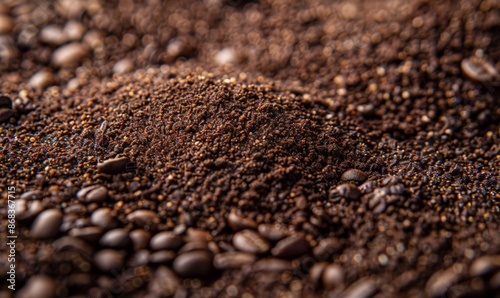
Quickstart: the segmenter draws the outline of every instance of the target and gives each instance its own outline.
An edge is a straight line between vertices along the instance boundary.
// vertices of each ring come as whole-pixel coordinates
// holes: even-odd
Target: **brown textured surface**
[[[7,227],[7,186],[16,186],[17,218],[17,296],[156,297],[160,296],[293,297],[315,296],[334,297],[494,297],[500,288],[499,121],[500,5],[498,1],[274,1],[185,1],[172,3],[121,1],[5,1],[0,4],[0,92],[12,100],[0,100],[0,177],[2,226]],[[6,288],[7,258],[2,246],[0,295],[13,295]]]

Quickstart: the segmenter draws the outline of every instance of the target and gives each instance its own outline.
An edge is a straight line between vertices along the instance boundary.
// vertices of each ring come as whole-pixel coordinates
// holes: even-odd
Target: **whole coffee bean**
[[[11,109],[12,107],[12,101],[9,97],[5,96],[0,96],[0,108],[4,108]],[[40,192],[38,191],[29,191],[27,192],[24,193],[36,192]],[[19,197],[22,198],[24,197]]]
[[[340,184],[342,185],[338,185],[335,189],[338,194],[339,195],[347,199],[354,200],[358,199],[361,197],[361,193],[359,189],[355,185],[351,184]]]
[[[55,76],[50,71],[46,70],[41,70],[33,75],[29,80],[28,83],[31,86],[38,89],[43,89],[55,83],[56,81]]]
[[[0,123],[6,122],[8,120],[16,113],[12,110],[7,108],[0,108]]]
[[[155,212],[154,212],[150,210],[143,209],[139,209],[141,210],[136,210],[127,215],[126,219],[130,222],[131,222],[138,226],[142,227],[148,225],[155,224],[159,223],[159,219]]]
[[[39,34],[40,41],[52,45],[59,46],[67,42],[67,37],[60,26],[56,25],[49,25],[43,28],[42,28]]]
[[[69,231],[69,235],[86,241],[89,243],[97,243],[98,241],[101,237],[103,233],[103,232],[102,228],[93,226],[95,227],[92,227],[73,228]]]
[[[326,266],[322,276],[323,285],[324,285],[326,289],[338,288],[344,284],[344,272],[340,266],[335,264],[331,264],[327,266]]]
[[[468,77],[472,80],[480,82],[486,82],[491,81],[499,76],[499,75],[496,69],[493,65],[482,58],[473,56],[475,57],[465,58],[467,59],[462,60],[461,65],[462,72]]]
[[[365,182],[358,187],[360,191],[364,194],[372,192],[376,187],[376,181],[370,180]]]
[[[41,275],[36,275],[30,278],[24,287],[20,291],[16,297],[37,298],[49,298],[56,297],[56,284],[54,280],[48,276],[40,274]]]
[[[10,34],[14,28],[14,22],[11,17],[7,16],[9,15],[0,14],[0,34]]]
[[[109,159],[101,163],[98,163],[97,168],[99,172],[112,175],[123,173],[132,168],[133,164],[131,160],[127,157],[121,157],[117,158]]]
[[[212,258],[211,254],[205,251],[195,251],[181,254],[174,260],[173,267],[174,271],[182,277],[187,278],[201,278],[209,276],[212,271]]]
[[[319,241],[318,245],[314,248],[313,253],[316,259],[320,261],[324,261],[329,259],[335,254],[340,253],[343,248],[343,244],[336,238],[326,238]]]
[[[469,275],[472,277],[484,276],[500,270],[500,255],[491,255],[487,256],[483,256],[476,259],[471,265],[469,271]]]
[[[86,30],[83,24],[79,22],[70,20],[65,25],[63,30],[68,40],[75,41],[81,40],[84,34],[85,34],[85,30]]]
[[[132,231],[129,235],[133,243],[134,249],[135,250],[137,251],[146,248],[148,245],[151,237],[151,233],[145,230],[139,229]]]
[[[31,227],[30,234],[34,239],[48,239],[54,237],[59,233],[60,227],[62,223],[63,216],[62,212],[58,209],[48,209],[39,214],[36,218]]]
[[[200,242],[189,242],[184,245],[179,249],[178,254],[181,254],[187,252],[199,250],[207,251],[209,250],[208,245],[208,243],[203,241],[198,241]]]
[[[148,286],[148,290],[153,293],[159,296],[163,296],[168,297],[172,296],[176,291],[180,284],[178,278],[174,272],[169,268],[165,266],[159,266],[156,270]]]
[[[269,240],[269,241],[276,242],[284,238],[289,234],[287,229],[280,225],[272,224],[260,224],[258,227],[258,232],[265,238]]]
[[[109,272],[113,270],[118,270],[122,267],[124,263],[125,253],[120,251],[118,251],[111,249],[104,249],[97,252],[94,257],[94,261],[97,267],[101,270],[105,272]]]
[[[78,42],[74,42],[69,44],[62,46],[54,51],[52,55],[52,59],[51,61],[54,66],[58,67],[62,67],[75,66],[79,65],[84,58],[88,55],[89,51],[86,45],[82,44]]]
[[[118,228],[109,231],[104,234],[99,241],[100,245],[107,247],[114,248],[123,248],[125,249],[130,247],[132,243],[128,233],[127,231],[123,229]]]
[[[222,270],[237,269],[249,264],[253,264],[257,259],[255,255],[247,253],[239,252],[225,252],[227,253],[222,253],[215,255],[213,264],[216,269]]]
[[[247,218],[244,217],[234,212],[230,212],[227,218],[227,219],[229,226],[235,231],[239,231],[245,229],[253,229],[257,228],[257,224],[254,220]]]
[[[110,208],[102,208],[95,210],[92,214],[90,220],[93,225],[98,226],[104,229],[110,229],[116,227],[118,223],[117,222],[114,217]]]
[[[309,276],[308,277],[311,282],[315,288],[317,288],[321,286],[323,273],[328,263],[324,262],[319,262],[314,264],[309,272]]]
[[[267,252],[270,248],[269,243],[264,239],[257,233],[251,230],[244,230],[237,233],[233,236],[233,244],[235,248],[241,251],[252,253],[263,253]]]
[[[367,175],[363,171],[356,169],[350,169],[342,174],[341,179],[341,180],[346,181],[363,182],[367,179]]]
[[[204,230],[191,228],[188,228],[186,233],[185,240],[188,242],[208,242],[212,240],[212,235],[208,232]]]
[[[489,281],[489,285],[492,290],[497,292],[500,291],[500,272],[498,272],[494,274]]]
[[[117,61],[113,67],[113,72],[117,74],[124,74],[129,72],[133,70],[134,66],[134,65],[131,59],[126,58],[121,60]]]
[[[276,273],[285,271],[289,271],[293,269],[293,267],[290,261],[283,260],[275,258],[263,258],[254,263],[252,267],[252,271],[257,273],[258,272],[276,272]]]
[[[135,267],[140,266],[144,266],[148,265],[149,261],[150,253],[148,250],[145,249],[137,251],[134,255],[133,255],[128,263],[131,266]]]
[[[347,289],[342,293],[342,297],[345,298],[369,298],[374,296],[379,290],[378,286],[375,283],[375,282],[369,279],[363,279],[358,281],[353,284]]]
[[[70,250],[76,251],[84,255],[89,256],[92,254],[92,248],[89,244],[82,240],[75,237],[69,236],[64,236],[54,241],[52,244],[56,252],[60,252]]]
[[[455,264],[455,266],[447,269],[440,270],[434,273],[429,279],[425,287],[425,291],[429,297],[440,297],[447,293],[450,287],[456,283],[459,278],[460,272],[464,266],[461,264]]]
[[[178,250],[184,243],[183,239],[179,236],[173,233],[174,232],[164,231],[166,232],[161,232],[157,234],[152,237],[150,243],[150,247],[154,250]]]
[[[165,250],[159,250],[161,251],[154,252],[150,254],[149,258],[149,262],[153,264],[163,264],[172,262],[175,258],[177,254],[173,251]]]
[[[271,252],[274,256],[282,258],[291,259],[299,257],[306,253],[310,250],[310,245],[308,241],[301,236],[290,236],[278,242]]]
[[[99,185],[92,185],[94,186],[89,186],[84,188],[79,191],[78,192],[76,196],[80,201],[88,203],[97,202],[101,202],[106,200],[108,196],[108,191],[106,187]]]

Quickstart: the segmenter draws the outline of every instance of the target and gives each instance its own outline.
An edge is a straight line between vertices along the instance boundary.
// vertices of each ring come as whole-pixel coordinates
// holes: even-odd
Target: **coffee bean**
[[[40,41],[52,45],[59,46],[67,42],[67,37],[60,26],[56,25],[48,25],[41,30],[39,34]]]
[[[92,213],[92,214],[90,218],[92,224],[96,226],[98,226],[104,229],[110,229],[116,227],[118,223],[115,219],[110,208],[101,208],[96,210]]]
[[[360,191],[364,194],[372,192],[373,190],[376,186],[376,181],[370,180],[365,182],[358,187]]]
[[[208,245],[208,243],[203,241],[199,241],[201,242],[189,242],[184,245],[179,249],[178,254],[181,254],[187,252],[199,250],[207,251],[209,250]]]
[[[485,82],[491,81],[495,78],[498,78],[498,73],[496,69],[493,65],[482,58],[478,57],[470,57],[462,60],[461,65],[462,72],[469,78],[474,81]]]
[[[374,296],[379,290],[378,286],[375,283],[375,282],[367,278],[358,281],[353,284],[347,289],[342,293],[342,297],[345,298],[369,298]]]
[[[337,288],[343,286],[344,282],[344,272],[340,266],[335,264],[331,264],[327,266],[326,266],[322,276],[322,280],[323,284],[327,290],[328,289]]]
[[[199,229],[189,228],[185,237],[186,242],[208,242],[212,240],[212,236],[209,232]]]
[[[434,273],[429,279],[425,287],[425,291],[429,297],[440,297],[446,294],[451,286],[455,284],[459,280],[459,276],[462,272],[464,267],[462,264],[456,264],[452,267],[447,269],[440,270]]]
[[[34,88],[43,89],[55,83],[56,81],[55,77],[54,76],[51,71],[45,70],[41,70],[33,75],[29,80],[28,84]]]
[[[103,233],[103,232],[102,228],[98,227],[83,227],[81,228],[73,228],[69,231],[69,235],[86,241],[89,243],[97,243],[98,241],[101,237]]]
[[[149,261],[150,253],[148,250],[142,249],[144,250],[139,250],[133,255],[128,263],[131,266],[135,267],[140,266],[144,266],[148,265]]]
[[[153,277],[149,283],[148,288],[150,292],[154,293],[158,296],[170,297],[175,293],[180,284],[180,283],[176,275],[172,270],[165,266],[159,266],[156,270]]]
[[[225,252],[227,253],[222,253],[215,255],[213,265],[214,263],[214,267],[220,270],[238,269],[246,265],[253,264],[257,259],[255,255],[247,253],[239,252]]]
[[[489,280],[489,285],[492,290],[497,292],[500,291],[500,272],[495,273],[497,274],[492,275],[494,276]]]
[[[355,185],[351,184],[341,184],[336,187],[335,190],[340,196],[350,200],[355,200],[360,198],[361,197],[361,193],[360,191]]]
[[[111,249],[104,249],[97,252],[94,257],[94,261],[97,267],[101,270],[105,272],[110,272],[114,270],[118,270],[122,267],[124,263],[125,253],[120,251],[118,251]]]
[[[16,297],[37,298],[51,298],[56,297],[56,283],[53,279],[46,275],[41,274],[31,277]]]
[[[174,232],[164,231],[166,232],[161,232],[157,234],[152,237],[150,243],[150,247],[154,250],[178,250],[184,243],[183,239],[179,236],[173,233]]]
[[[247,218],[244,217],[234,212],[230,212],[227,218],[227,219],[229,226],[235,231],[239,231],[245,229],[253,229],[257,228],[257,225],[255,221],[251,219]]]
[[[145,230],[141,229],[136,229],[138,230],[131,231],[129,235],[133,243],[134,249],[135,250],[137,251],[146,248],[148,245],[151,237],[151,233]]]
[[[315,288],[319,288],[322,283],[322,279],[323,273],[328,263],[324,262],[319,262],[314,264],[309,272],[309,276],[308,277],[311,282]]]
[[[28,208],[23,211],[19,210],[19,212],[17,212],[16,220],[17,220],[24,223],[30,223],[39,214],[43,211],[43,204],[38,200],[34,200],[29,204]],[[18,204],[16,204],[16,208],[22,206],[22,203],[18,201]]]
[[[149,258],[149,262],[153,264],[163,264],[172,262],[175,258],[177,254],[173,251],[165,250],[159,250],[161,251],[154,252],[150,254]]]
[[[81,40],[84,34],[86,29],[85,29],[84,25],[79,22],[70,20],[65,25],[63,30],[68,40],[72,41],[76,41]]]
[[[13,110],[5,108],[0,108],[0,123],[6,122],[8,120],[15,114]]]
[[[293,269],[292,263],[288,261],[275,258],[262,258],[264,259],[259,259],[252,267],[252,271],[255,272],[278,272],[289,271]]]
[[[94,186],[89,186],[82,189],[76,195],[79,200],[87,203],[98,202],[102,202],[106,200],[108,196],[108,191],[106,187],[105,186],[97,185],[92,185]]]
[[[138,226],[142,227],[148,225],[159,223],[159,219],[155,212],[154,212],[150,210],[143,209],[139,209],[141,210],[136,210],[127,215],[126,219],[130,222],[131,222]]]
[[[119,229],[114,229],[109,231],[102,236],[99,241],[100,245],[105,246],[103,247],[118,248],[123,248],[125,249],[130,247],[132,243],[128,233],[126,230],[118,228]]]
[[[121,60],[117,61],[113,67],[113,72],[117,74],[124,74],[129,72],[133,70],[134,66],[133,62],[129,59],[126,58]]]
[[[124,172],[131,168],[134,165],[128,157],[120,157],[118,158],[108,159],[101,163],[98,163],[97,167],[99,172],[112,175],[119,174]]]
[[[78,42],[75,42],[62,46],[54,51],[52,55],[52,59],[51,61],[53,65],[57,67],[61,67],[76,66],[80,64],[84,58],[88,55],[89,51],[85,45]]]
[[[4,108],[11,109],[12,107],[12,101],[9,97],[5,96],[0,96],[0,108]],[[40,191],[36,191],[34,192],[38,192]],[[27,193],[29,193],[28,191]],[[21,196],[20,198],[22,198]]]
[[[92,255],[92,248],[89,244],[82,240],[75,237],[68,236],[64,236],[54,241],[52,244],[56,252],[60,252],[70,250],[77,251],[82,254],[88,256]]]
[[[230,64],[234,64],[238,62],[238,56],[233,48],[226,48],[221,50],[216,54],[214,59],[217,64],[221,65]]]
[[[367,179],[367,175],[363,171],[356,169],[350,169],[342,174],[341,179],[341,180],[346,181],[363,182]]]
[[[212,258],[211,254],[205,251],[194,251],[180,255],[174,260],[173,267],[174,271],[184,278],[203,278],[208,276],[212,271]]]
[[[286,237],[289,233],[287,229],[280,225],[272,224],[260,224],[258,227],[258,232],[265,238],[269,240],[269,241],[276,242]]]
[[[56,236],[59,232],[60,227],[62,222],[63,216],[62,212],[58,209],[48,209],[39,214],[36,218],[34,222],[31,227],[30,235],[35,239],[48,239]]]
[[[267,252],[270,248],[268,242],[264,239],[257,233],[251,230],[246,229],[237,233],[233,237],[233,244],[235,248],[241,251],[252,253],[263,253]]]
[[[282,258],[291,259],[299,257],[306,253],[310,250],[310,245],[308,241],[301,236],[291,236],[278,242],[271,252],[274,256]]]
[[[337,254],[341,252],[343,248],[343,244],[336,238],[326,238],[319,241],[318,245],[314,248],[313,253],[316,259],[322,261],[328,260],[335,254]]]
[[[469,275],[472,277],[484,276],[495,272],[496,271],[500,270],[500,255],[491,255],[487,256],[483,256],[476,259],[471,265],[469,271]]]
[[[10,34],[14,28],[14,22],[11,17],[7,16],[9,15],[0,14],[0,34]]]

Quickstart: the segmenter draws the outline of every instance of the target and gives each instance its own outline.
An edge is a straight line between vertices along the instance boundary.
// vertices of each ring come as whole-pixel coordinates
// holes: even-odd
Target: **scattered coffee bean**
[[[319,263],[315,263],[309,272],[309,279],[312,283],[315,288],[317,288],[321,286],[323,273],[328,263],[324,262],[317,262]]]
[[[183,277],[188,278],[200,278],[207,277],[212,271],[212,257],[209,252],[203,251],[195,251],[181,254],[174,260],[173,267],[174,271]]]
[[[257,226],[256,222],[251,219],[247,218],[244,217],[234,212],[229,213],[229,214],[227,219],[230,227],[235,231],[239,231],[245,229],[253,229],[257,228]]]
[[[253,264],[257,259],[255,255],[247,253],[239,252],[228,252],[215,255],[213,265],[214,263],[214,267],[220,270],[238,269],[246,265]]]
[[[178,254],[186,253],[187,252],[200,250],[204,251],[208,251],[209,250],[208,245],[208,243],[203,241],[198,241],[200,242],[189,242],[184,245],[179,249]]]
[[[75,42],[62,46],[54,51],[52,55],[52,59],[51,61],[54,66],[59,67],[63,67],[76,66],[80,64],[84,58],[88,55],[89,51],[85,45],[78,42]]]
[[[353,284],[347,289],[342,293],[342,297],[347,298],[369,298],[374,296],[379,290],[378,286],[376,285],[374,281],[371,280],[366,278],[358,281]]]
[[[350,200],[355,200],[360,198],[361,197],[361,193],[360,191],[355,185],[351,184],[341,184],[335,188],[335,190],[340,196]]]
[[[56,252],[60,252],[64,251],[69,250],[77,251],[84,255],[90,256],[92,252],[92,248],[89,244],[82,240],[75,237],[68,236],[64,236],[64,237],[59,238],[52,243],[52,245],[54,248]]]
[[[471,265],[469,270],[469,274],[471,277],[475,277],[487,275],[500,270],[500,255],[490,255],[488,256],[483,256],[476,259]]]
[[[131,240],[127,231],[123,229],[118,228],[109,231],[102,236],[99,241],[100,245],[105,246],[103,247],[117,248],[121,248],[126,249],[130,247],[132,243],[131,244]]]
[[[5,96],[0,96],[0,108],[4,108],[11,109],[12,107],[12,101],[9,97]]]
[[[103,234],[103,232],[102,228],[98,227],[84,227],[80,228],[73,228],[67,233],[71,236],[76,237],[85,241],[92,244],[97,243]]]
[[[316,259],[320,261],[325,261],[330,259],[333,255],[338,253],[342,251],[343,247],[343,244],[336,238],[326,238],[319,241],[318,245],[314,248],[313,253]]]
[[[264,239],[257,233],[251,230],[243,230],[237,233],[233,237],[233,244],[235,248],[241,251],[251,253],[263,253],[267,252],[270,248],[268,242]]]
[[[274,224],[260,224],[258,227],[258,231],[262,236],[270,241],[275,242],[276,242],[288,236],[288,230],[286,230],[283,226]]]
[[[11,17],[8,16],[3,14],[0,14],[0,34],[10,34],[14,28],[14,23]]]
[[[143,249],[147,247],[151,238],[151,233],[145,230],[141,229],[136,229],[138,230],[133,230],[129,235],[133,243],[134,249],[135,250],[137,251]]]
[[[105,201],[108,197],[108,191],[106,187],[99,185],[92,185],[94,186],[89,186],[82,189],[77,193],[77,199],[78,199],[83,202],[89,203],[96,202],[101,202]]]
[[[0,123],[6,122],[8,120],[15,114],[13,110],[5,108],[0,108]]]
[[[67,42],[67,37],[63,30],[60,26],[56,25],[50,25],[45,27],[40,31],[39,36],[40,40],[45,43],[52,45],[59,46]]]
[[[129,59],[126,58],[121,60],[117,61],[113,67],[113,72],[117,74],[124,74],[129,72],[133,70],[134,66],[132,61]]]
[[[41,70],[33,75],[29,80],[28,84],[34,88],[43,89],[55,83],[57,81],[56,80],[54,76],[51,71],[45,70]]]
[[[96,226],[98,226],[104,229],[110,229],[115,227],[119,224],[118,223],[113,215],[112,210],[109,208],[101,208],[92,212],[90,219],[92,224]]]
[[[19,293],[16,297],[36,298],[49,298],[56,297],[56,283],[53,279],[46,275],[40,275],[36,275],[30,278],[26,284]]]
[[[170,263],[175,259],[176,255],[177,254],[173,251],[165,250],[162,250],[151,253],[149,256],[149,262],[153,264],[161,264]]]
[[[86,30],[83,24],[79,22],[75,21],[68,21],[64,27],[63,31],[68,40],[73,41],[77,41],[81,40]]]
[[[173,296],[177,289],[181,285],[176,275],[172,270],[165,266],[161,266],[156,269],[153,278],[149,283],[148,288],[150,292],[154,293],[159,296]]]
[[[97,167],[99,172],[112,175],[123,173],[125,172],[133,166],[133,164],[129,158],[127,157],[120,157],[118,158],[108,159],[101,163],[98,163]]]
[[[450,287],[455,284],[459,280],[459,276],[462,272],[464,267],[462,264],[455,264],[453,267],[435,272],[429,279],[427,282],[425,289],[426,292],[429,297],[440,297],[446,294]]]
[[[141,210],[136,210],[131,213],[127,215],[126,219],[130,222],[131,222],[138,226],[142,227],[148,225],[154,224],[159,222],[159,219],[155,212],[154,212],[150,210],[143,209],[139,209]]]
[[[277,257],[291,259],[299,257],[306,253],[310,250],[310,245],[308,241],[301,236],[291,236],[278,242],[271,252],[273,255]]]
[[[129,262],[128,262],[130,266],[136,267],[139,266],[144,266],[148,265],[149,261],[150,253],[148,250],[142,249],[143,250],[138,250],[131,258]]]
[[[360,170],[356,169],[350,169],[342,174],[341,178],[344,182],[345,181],[363,182],[368,178],[366,174],[366,173]]]
[[[494,66],[482,58],[476,57],[470,57],[462,60],[461,65],[462,72],[469,78],[472,80],[482,82],[487,82],[491,81],[495,78],[498,78],[498,72]]]
[[[48,209],[39,214],[36,218],[31,227],[30,235],[35,239],[47,239],[55,237],[59,232],[60,227],[62,223],[63,216],[62,212],[58,209]]]
[[[200,229],[188,228],[186,233],[185,240],[188,242],[208,242],[212,240],[212,235],[208,232]]]
[[[150,247],[154,250],[178,250],[184,243],[183,239],[179,236],[173,233],[174,232],[164,231],[166,232],[161,232],[153,236],[150,241]]]
[[[344,272],[342,268],[338,265],[334,264],[329,264],[331,265],[326,266],[323,273],[322,278],[323,285],[328,289],[337,288],[343,286],[344,282]]]
[[[94,260],[96,264],[99,269],[105,272],[110,272],[114,270],[118,270],[122,267],[124,263],[125,253],[120,251],[118,251],[111,249],[104,249],[95,253]]]
[[[255,262],[253,266],[252,267],[252,271],[255,272],[278,272],[289,271],[293,269],[291,262],[285,260],[274,258],[262,258]]]

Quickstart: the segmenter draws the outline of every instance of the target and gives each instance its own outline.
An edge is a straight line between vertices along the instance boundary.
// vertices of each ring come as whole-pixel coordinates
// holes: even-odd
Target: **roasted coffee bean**
[[[126,219],[130,222],[134,223],[136,225],[141,227],[149,225],[158,223],[159,219],[155,212],[154,212],[150,210],[143,209],[139,209],[141,210],[136,210],[127,215]]]
[[[340,266],[335,264],[329,264],[329,265],[325,267],[324,272],[323,270],[322,280],[324,287],[328,289],[337,288],[343,286],[344,282],[344,272]]]
[[[82,240],[75,237],[65,236],[54,241],[52,244],[56,252],[60,252],[68,250],[72,250],[77,251],[84,255],[90,256],[92,252],[92,248],[89,244]]]
[[[0,34],[10,34],[14,28],[14,22],[11,17],[8,16],[3,14],[0,14]]]
[[[29,298],[33,297],[42,298],[49,298],[56,297],[56,283],[53,279],[46,275],[40,274],[41,275],[36,275],[32,277],[28,280],[26,284],[19,293],[18,297],[24,297]]]
[[[135,250],[137,251],[143,249],[147,247],[151,238],[151,233],[145,230],[139,229],[131,231],[129,235],[133,243],[134,249]]]
[[[355,200],[360,198],[361,197],[361,193],[360,191],[355,185],[351,184],[341,184],[335,188],[335,190],[340,196],[350,200]]]
[[[36,218],[31,227],[30,234],[34,239],[47,239],[55,237],[59,233],[62,222],[63,216],[62,212],[58,209],[48,209],[39,214]]]
[[[264,239],[257,233],[251,230],[244,230],[237,233],[233,236],[233,244],[235,248],[241,251],[251,253],[263,253],[267,252],[270,248],[269,243]]]
[[[13,110],[6,108],[0,108],[0,123],[5,122],[8,120],[15,114]]]
[[[344,182],[345,181],[363,182],[368,178],[366,174],[366,173],[360,170],[356,169],[350,169],[342,174],[341,178]]]
[[[78,42],[74,42],[69,44],[62,46],[54,51],[52,55],[52,59],[51,61],[53,65],[57,67],[61,67],[78,66],[82,61],[89,53],[88,49],[85,45]]]
[[[114,229],[107,232],[103,235],[102,236],[99,241],[99,244],[105,247],[116,248],[121,248],[126,249],[130,247],[132,243],[128,233],[126,230],[118,228],[119,229]]]
[[[45,27],[40,31],[39,36],[40,40],[45,43],[57,46],[64,44],[67,40],[67,37],[63,30],[60,26],[54,25],[50,25]]]
[[[127,157],[118,157],[120,158],[115,158],[106,160],[101,163],[98,163],[97,168],[99,172],[112,175],[123,173],[132,168],[133,164],[131,160]]]
[[[104,249],[99,251],[94,255],[94,259],[95,263],[99,269],[105,272],[110,272],[114,270],[118,270],[122,267],[124,263],[125,253],[120,251],[118,251],[111,249]]]
[[[51,72],[47,70],[41,70],[33,75],[29,80],[28,84],[34,88],[43,89],[55,83],[56,79],[52,73],[53,72]]]
[[[76,41],[81,40],[86,30],[83,24],[79,22],[75,21],[68,21],[64,27],[63,31],[68,40],[72,41]]]
[[[110,229],[116,227],[118,224],[114,217],[111,209],[109,208],[101,208],[92,212],[92,214],[90,218],[92,224],[100,227],[104,229]]]
[[[247,218],[244,217],[234,212],[229,213],[229,214],[227,219],[230,227],[235,231],[239,231],[245,229],[253,229],[257,228],[257,225],[255,221],[251,219]]]
[[[469,274],[471,277],[475,277],[487,275],[497,271],[500,271],[500,255],[492,255],[488,256],[483,256],[476,259],[471,265],[469,270]]]
[[[199,250],[207,251],[209,250],[208,243],[206,242],[200,241],[202,242],[189,242],[184,245],[179,249],[178,253],[181,254],[187,252]]]
[[[447,269],[440,270],[436,272],[431,276],[427,282],[425,289],[426,292],[429,297],[440,297],[446,294],[451,286],[455,284],[459,279],[460,275],[464,270],[465,265],[461,264],[456,264],[452,267]]]
[[[284,238],[289,235],[288,230],[287,230],[282,226],[274,224],[260,224],[258,227],[258,231],[262,236],[270,241],[275,242],[276,242]]]
[[[213,263],[215,268],[222,270],[237,269],[242,267],[246,265],[253,264],[257,259],[255,255],[247,253],[239,252],[225,252],[227,253],[222,253],[215,255]]]
[[[257,261],[256,261],[252,267],[252,271],[255,272],[278,272],[289,271],[293,269],[293,268],[292,264],[288,261],[275,258],[264,258]]]
[[[278,242],[274,248],[271,251],[272,254],[277,257],[290,259],[299,257],[306,253],[310,250],[310,245],[308,241],[301,236],[290,236]]]
[[[326,238],[319,241],[318,245],[314,248],[313,253],[316,259],[320,261],[322,261],[329,260],[333,255],[338,253],[342,251],[343,247],[343,244],[336,238]]]
[[[148,265],[149,261],[150,253],[148,250],[143,249],[136,252],[131,258],[128,263],[131,266],[135,267],[140,266],[144,266]]]
[[[108,191],[106,187],[99,185],[92,185],[94,186],[89,186],[82,189],[76,195],[79,200],[87,203],[96,202],[101,202],[106,200],[108,196]]]
[[[98,242],[99,238],[100,239],[104,232],[103,232],[102,228],[98,227],[87,227],[77,228],[75,227],[70,230],[68,234],[71,236],[81,239],[93,244]]]
[[[370,180],[365,182],[358,187],[360,191],[364,194],[372,192],[376,187],[376,182],[372,180]]]
[[[462,60],[461,65],[462,72],[469,78],[475,81],[484,82],[492,81],[494,79],[498,77],[498,72],[494,66],[490,63],[486,61],[482,58],[476,57],[470,57]]]
[[[132,61],[129,59],[126,58],[121,60],[117,61],[113,67],[113,72],[117,74],[124,74],[129,72],[133,70],[134,66]]]
[[[212,271],[212,258],[211,254],[205,251],[195,251],[181,254],[174,260],[173,267],[174,271],[182,277],[189,278],[200,278],[207,277]]]
[[[347,289],[342,293],[342,297],[351,298],[369,298],[374,296],[379,290],[378,286],[375,283],[375,282],[367,278],[358,281],[353,284]]]
[[[183,239],[179,236],[173,233],[174,232],[164,231],[166,232],[161,232],[153,236],[150,241],[150,247],[154,250],[178,250],[184,243]]]
[[[315,263],[309,272],[309,279],[312,283],[315,288],[321,287],[322,283],[322,279],[323,273],[328,263],[324,262],[317,262],[319,263]]]
[[[12,107],[12,101],[9,97],[5,96],[0,96],[0,108],[4,108],[11,109]],[[29,193],[31,192],[27,192],[25,193]],[[37,192],[36,190],[35,192]],[[21,196],[20,198],[22,198]]]
[[[212,237],[210,233],[206,231],[198,229],[190,228],[188,228],[186,233],[185,240],[188,242],[208,242],[212,240]]]
[[[156,269],[153,277],[149,283],[148,288],[150,292],[154,293],[159,296],[163,295],[166,296],[172,296],[180,285],[180,283],[176,275],[172,270],[165,266],[161,266]]]
[[[172,262],[175,258],[177,254],[173,251],[165,250],[162,250],[151,253],[149,257],[149,262],[153,264],[163,264]]]

